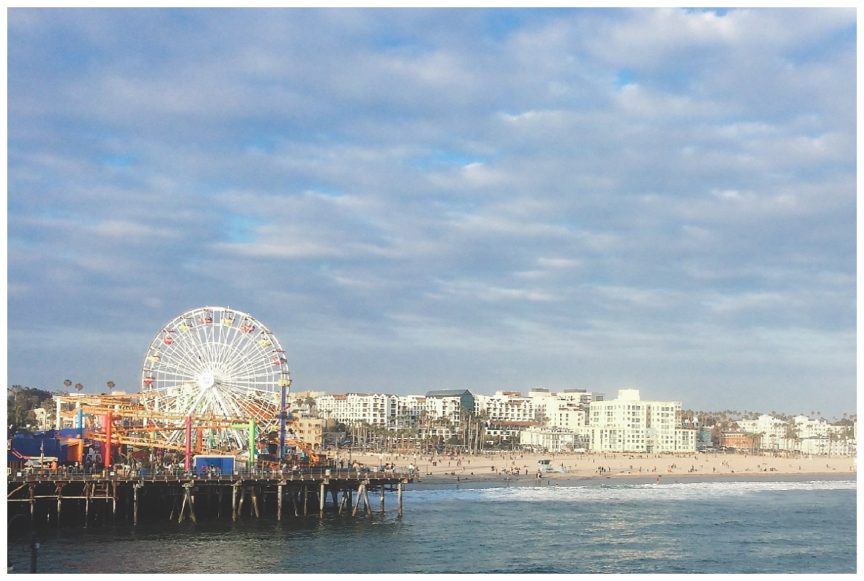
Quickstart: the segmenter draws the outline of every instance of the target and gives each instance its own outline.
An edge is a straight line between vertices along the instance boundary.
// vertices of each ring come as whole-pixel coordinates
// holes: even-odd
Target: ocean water
[[[549,480],[521,485],[411,484],[404,496],[404,518],[397,518],[395,493],[386,495],[386,512],[369,518],[331,515],[278,521],[271,514],[259,520],[246,516],[234,523],[226,519],[194,523],[159,522],[134,527],[124,522],[85,528],[74,526],[41,528],[38,573],[651,573],[854,573],[856,569],[856,484],[854,479],[759,479],[662,482],[595,480],[556,485]],[[8,555],[17,573],[29,571],[29,535],[11,533],[8,542]],[[378,509],[378,494],[369,497]]]

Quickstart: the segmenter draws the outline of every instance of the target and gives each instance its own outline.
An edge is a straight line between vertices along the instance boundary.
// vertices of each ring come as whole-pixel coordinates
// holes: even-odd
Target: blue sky
[[[99,392],[109,379],[128,391],[137,391],[145,350],[162,325],[189,308],[224,304],[252,314],[274,330],[288,355],[296,390],[418,392],[465,387],[477,391],[584,388],[613,396],[619,388],[638,387],[645,399],[677,399],[687,408],[839,413],[856,410],[856,299],[856,17],[854,9],[698,10],[299,10],[74,10],[17,8],[8,11],[8,382],[59,390],[67,377]]]

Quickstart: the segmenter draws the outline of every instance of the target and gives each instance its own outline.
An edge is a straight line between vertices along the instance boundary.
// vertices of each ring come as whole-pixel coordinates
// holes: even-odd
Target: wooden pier
[[[30,523],[74,523],[87,525],[108,520],[126,519],[134,525],[143,520],[197,521],[201,518],[273,518],[279,520],[312,516],[324,517],[325,513],[372,516],[376,512],[369,494],[380,497],[380,513],[385,511],[385,492],[395,492],[397,517],[403,516],[403,493],[405,485],[413,481],[413,474],[329,469],[304,473],[282,473],[276,472],[223,475],[203,475],[171,473],[133,476],[56,473],[29,474],[15,473],[8,477],[7,496],[8,519],[29,512]]]

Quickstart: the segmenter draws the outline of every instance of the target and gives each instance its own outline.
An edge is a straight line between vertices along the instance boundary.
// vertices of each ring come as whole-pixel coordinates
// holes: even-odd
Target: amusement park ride
[[[311,464],[319,464],[320,458],[309,444],[290,437],[291,427],[286,405],[291,379],[284,352],[274,334],[252,316],[226,307],[201,307],[181,314],[163,327],[152,340],[145,356],[141,378],[141,390],[138,394],[70,395],[57,397],[57,425],[77,427],[82,449],[85,441],[101,442],[106,469],[111,465],[112,452],[122,445],[133,449],[166,450],[185,453],[185,468],[189,470],[192,456],[198,454],[246,457],[248,468],[255,466],[256,457],[276,447],[277,462],[293,454],[304,457]]]

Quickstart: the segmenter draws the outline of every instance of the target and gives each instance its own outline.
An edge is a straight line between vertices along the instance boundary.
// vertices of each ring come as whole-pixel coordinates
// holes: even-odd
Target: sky
[[[222,305],[249,313],[273,330],[286,352],[295,390],[418,394],[434,389],[469,389],[473,392],[585,389],[614,397],[621,388],[638,388],[644,400],[680,400],[687,409],[854,413],[856,405],[856,20],[855,9],[248,9],[9,9],[7,16],[7,382],[60,391],[67,377],[95,394],[110,380],[127,393],[138,391],[146,348],[167,322],[191,308]]]

